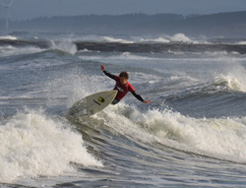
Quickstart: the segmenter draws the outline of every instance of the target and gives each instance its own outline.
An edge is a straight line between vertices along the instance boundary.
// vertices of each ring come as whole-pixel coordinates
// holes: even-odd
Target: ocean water
[[[15,33],[0,36],[0,151],[0,187],[245,187],[246,180],[246,55],[242,51],[224,50],[215,43],[205,37],[193,39],[181,33],[173,36],[142,37],[138,36],[89,36],[43,33]],[[151,103],[147,105],[140,102],[130,93],[118,104],[109,106],[101,112],[89,117],[66,118],[66,111],[77,101],[92,93],[114,88],[114,81],[104,75],[99,68],[101,64],[105,65],[107,70],[117,75],[124,70],[130,73],[130,82],[144,99],[151,99]],[[179,50],[168,50],[160,52],[146,51],[136,53],[128,49],[122,50],[122,44],[140,46],[146,44],[149,48],[158,45],[181,46]],[[90,42],[95,50],[78,48],[77,43]],[[239,45],[240,49],[244,49],[245,41],[235,41],[227,45]],[[108,50],[112,43],[119,50]],[[195,50],[197,45],[203,45],[201,50]]]

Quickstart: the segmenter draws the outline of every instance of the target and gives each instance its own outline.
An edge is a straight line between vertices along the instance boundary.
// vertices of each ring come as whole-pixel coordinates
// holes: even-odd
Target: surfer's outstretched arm
[[[106,76],[110,77],[110,78],[115,80],[115,75],[114,75],[109,72],[105,70],[105,66],[101,65],[101,69]]]
[[[132,93],[136,98],[144,103],[148,104],[152,101],[148,100],[147,101],[142,98],[141,95],[137,94],[134,90]]]

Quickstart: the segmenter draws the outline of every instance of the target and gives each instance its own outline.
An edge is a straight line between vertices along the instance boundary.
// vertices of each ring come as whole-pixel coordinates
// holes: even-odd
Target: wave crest
[[[246,87],[236,78],[231,76],[227,76],[221,75],[223,76],[216,77],[212,85],[220,87],[218,86],[225,86],[230,89],[236,91],[242,92],[246,92]]]

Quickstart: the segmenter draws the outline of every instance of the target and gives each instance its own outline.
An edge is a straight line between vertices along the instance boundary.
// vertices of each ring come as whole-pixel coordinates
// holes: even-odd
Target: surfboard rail
[[[66,113],[70,116],[90,116],[104,109],[105,108],[110,104],[111,104],[117,94],[118,91],[116,90],[106,90],[108,91],[103,91],[92,94],[76,102],[72,107],[68,109],[68,113]]]

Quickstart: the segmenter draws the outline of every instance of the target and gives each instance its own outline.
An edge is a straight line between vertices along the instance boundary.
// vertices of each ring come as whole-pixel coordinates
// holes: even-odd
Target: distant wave
[[[8,35],[6,36],[0,36],[0,40],[17,40],[17,37]]]
[[[108,42],[124,43],[129,43],[130,44],[135,43],[133,41],[122,39],[110,37],[105,37],[107,36],[103,37],[103,41]]]
[[[24,46],[21,48],[16,47],[9,45],[5,46],[0,46],[0,57],[12,56],[13,55],[27,54],[38,53],[42,51],[43,50],[39,48],[34,46]]]
[[[101,41],[100,39],[99,41],[101,42],[102,41],[109,42],[126,43],[130,44],[137,43],[169,43],[176,42],[193,43],[199,43],[199,42],[190,38],[184,34],[182,33],[178,33],[176,34],[171,36],[167,35],[158,37],[156,38],[136,37],[132,37],[133,40],[129,40],[117,38],[111,37],[102,37]]]
[[[0,46],[7,46],[22,47],[31,46],[38,47],[42,49],[54,48],[57,49],[57,48],[73,54],[77,52],[77,50],[82,51],[86,50],[89,51],[112,52],[122,52],[145,53],[167,53],[171,52],[175,53],[186,52],[222,52],[220,51],[235,54],[246,54],[246,45],[239,43],[232,44],[218,43],[212,43],[196,42],[191,40],[185,36],[181,35],[174,36],[175,40],[174,39],[170,42],[164,43],[166,42],[161,43],[157,41],[149,42],[135,42],[127,41],[119,39],[107,38],[103,41],[95,41],[91,42],[85,41],[73,41],[71,40],[67,42],[61,41],[55,41],[33,40],[25,40],[4,38],[0,39]],[[157,39],[160,40],[167,40],[165,39]],[[66,45],[69,43],[69,46]]]
[[[9,39],[5,38],[1,38],[3,39],[0,39],[0,46],[5,46],[10,45],[15,47],[32,46],[38,47],[41,48],[47,48],[51,46],[51,43],[48,41],[43,41],[39,40],[35,41],[29,40],[20,40],[18,39],[14,40],[7,38]]]
[[[213,81],[206,83],[189,86],[184,88],[178,92],[174,94],[173,93],[168,97],[165,98],[169,100],[176,99],[174,100],[181,99],[186,99],[195,97],[200,98],[219,94],[220,93],[224,94],[225,93],[242,93],[246,92],[245,84],[240,82],[236,77],[230,76],[226,76],[223,75],[216,77]]]
[[[246,41],[241,41],[237,43],[236,44],[242,45],[246,45]]]
[[[82,50],[86,49],[91,51],[112,52],[124,52],[145,53],[150,53],[155,52],[153,53],[174,52],[208,52],[223,51],[236,54],[238,53],[241,54],[246,54],[246,47],[245,45],[235,44],[203,44],[185,43],[181,42],[173,43],[121,43],[113,42],[115,43],[89,42],[75,42],[76,45],[78,50]]]

